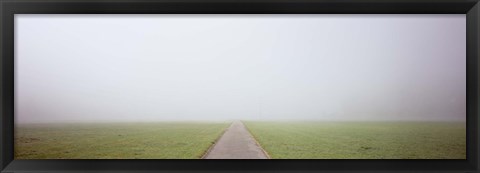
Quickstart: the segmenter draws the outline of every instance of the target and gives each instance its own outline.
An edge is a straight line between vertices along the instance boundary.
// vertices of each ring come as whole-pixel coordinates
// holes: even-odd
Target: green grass
[[[256,139],[269,154],[272,158],[281,159],[466,159],[466,129],[465,122],[245,122],[246,126]]]
[[[16,127],[15,134],[15,159],[133,159],[137,158],[142,159],[191,159],[200,158],[216,139],[222,134],[223,130],[228,127],[229,123],[178,122],[165,122],[163,123],[129,123],[89,124],[38,124],[20,125]]]

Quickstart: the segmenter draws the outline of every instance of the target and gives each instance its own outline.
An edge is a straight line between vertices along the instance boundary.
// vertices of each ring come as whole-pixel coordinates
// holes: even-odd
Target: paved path
[[[204,158],[207,159],[268,159],[261,147],[257,144],[255,140],[248,131],[242,122],[236,120],[225,132],[206,155]]]

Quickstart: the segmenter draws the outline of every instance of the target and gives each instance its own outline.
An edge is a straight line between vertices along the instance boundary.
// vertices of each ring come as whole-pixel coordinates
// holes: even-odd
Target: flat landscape
[[[203,156],[203,155],[217,138],[221,135],[224,129],[228,127],[229,123],[225,122],[165,122],[163,123],[119,123],[71,124],[30,124],[20,125],[16,127],[15,136],[15,159],[133,159],[137,158],[146,159],[162,159],[166,158],[170,159],[174,158],[183,159],[197,159]]]
[[[245,124],[254,137],[273,159],[466,159],[466,131],[465,122],[252,122],[246,121]]]
[[[308,122],[296,121],[235,121],[236,125],[229,122],[183,122],[137,123],[47,124],[24,124],[16,127],[15,142],[15,159],[198,159],[207,154],[212,157],[219,158],[250,158],[242,156],[256,146],[255,140],[259,143],[258,148],[260,155],[263,149],[271,159],[466,159],[466,128],[464,122],[328,122],[312,121]],[[239,130],[242,124],[246,127],[244,134]],[[251,135],[251,142],[243,144],[242,141],[248,141]],[[219,143],[215,148],[215,141],[224,141]]]

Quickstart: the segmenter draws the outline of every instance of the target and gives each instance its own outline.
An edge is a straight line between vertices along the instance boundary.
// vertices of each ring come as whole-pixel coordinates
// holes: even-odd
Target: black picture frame
[[[0,106],[0,121],[1,125],[0,140],[0,169],[2,173],[21,172],[170,172],[339,172],[463,172],[479,172],[479,114],[478,80],[480,29],[480,12],[478,0],[0,0],[1,49],[0,92],[1,101]],[[467,125],[467,160],[346,160],[342,159],[334,160],[186,160],[14,160],[14,32],[14,14],[20,14],[319,14],[466,14],[467,28]]]

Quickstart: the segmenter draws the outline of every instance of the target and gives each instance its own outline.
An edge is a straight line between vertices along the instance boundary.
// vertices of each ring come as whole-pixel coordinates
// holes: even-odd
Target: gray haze
[[[227,120],[236,119],[259,120],[392,120],[465,121],[466,112],[466,15],[43,15],[15,14],[15,114],[17,123],[74,122],[192,120]]]

